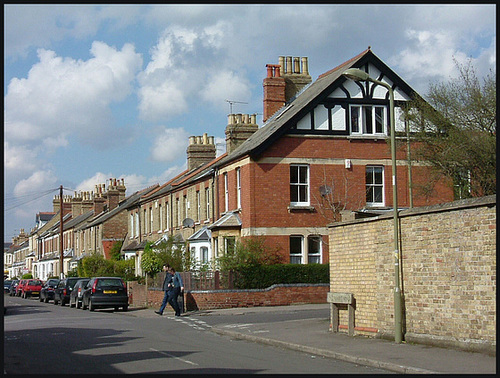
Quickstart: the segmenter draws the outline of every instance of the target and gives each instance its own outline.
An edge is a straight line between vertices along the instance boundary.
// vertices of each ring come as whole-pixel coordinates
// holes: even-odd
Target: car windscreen
[[[41,281],[37,280],[30,280],[28,283],[28,285],[40,285],[42,284]]]
[[[114,286],[123,287],[123,284],[121,280],[120,279],[116,279],[108,278],[106,279],[98,279],[97,286],[97,287],[101,288],[102,287],[110,287]]]

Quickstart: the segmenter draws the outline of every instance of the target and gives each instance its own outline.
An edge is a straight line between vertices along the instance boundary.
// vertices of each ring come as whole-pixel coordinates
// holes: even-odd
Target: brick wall
[[[401,285],[404,301],[404,324],[405,340],[453,345],[470,349],[490,348],[496,344],[496,200],[495,195],[478,199],[456,201],[452,203],[418,208],[401,212],[400,217],[402,268]],[[330,226],[330,292],[352,292],[356,301],[355,321],[358,334],[371,334],[360,330],[364,328],[374,331],[381,337],[394,337],[394,287],[393,220],[392,215],[341,223]],[[347,311],[340,311],[340,325],[347,326]]]
[[[186,311],[230,308],[243,307],[270,306],[279,306],[297,304],[325,303],[327,294],[329,288],[329,284],[278,284],[265,289],[239,290],[218,290],[196,291],[188,291],[184,294],[185,306]],[[160,307],[163,299],[164,293],[161,289],[155,288],[150,288],[147,293],[147,301],[146,294],[145,285],[140,285],[136,282],[129,282],[129,292],[130,304],[136,307]],[[171,306],[167,306],[167,310],[171,310]]]

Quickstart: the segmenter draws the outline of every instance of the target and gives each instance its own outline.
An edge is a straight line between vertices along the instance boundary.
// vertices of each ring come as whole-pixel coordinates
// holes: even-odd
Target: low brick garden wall
[[[329,284],[277,284],[265,289],[233,290],[222,290],[188,291],[184,293],[184,310],[189,311],[246,307],[269,306],[281,306],[295,304],[313,304],[326,303],[327,292],[329,291]],[[146,289],[145,285],[140,285],[136,282],[128,282],[129,288],[130,305],[134,307],[151,307],[155,308],[160,306],[165,292],[157,288],[150,288],[146,294]],[[166,306],[169,311],[171,306]]]

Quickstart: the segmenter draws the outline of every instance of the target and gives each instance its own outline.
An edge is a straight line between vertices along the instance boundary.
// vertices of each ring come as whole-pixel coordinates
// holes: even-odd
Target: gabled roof
[[[225,158],[220,160],[215,166],[221,166],[247,155],[257,157],[271,144],[288,131],[291,126],[331,93],[334,89],[346,80],[342,75],[345,70],[352,67],[360,68],[367,63],[371,63],[400,88],[407,93],[413,95],[419,95],[368,48],[357,56],[345,62],[333,69],[319,76],[317,80],[304,89],[297,97],[293,99],[279,110],[260,128],[231,153]]]
[[[211,239],[211,232],[206,225],[193,234],[187,240],[192,242],[195,241],[210,241]]]
[[[94,210],[90,210],[85,213],[81,214],[65,223],[64,222],[63,229],[63,230],[67,230],[73,228],[75,228],[85,222],[89,219],[94,215]]]
[[[241,227],[242,224],[238,211],[231,211],[233,212],[228,212],[225,214],[215,222],[212,225],[208,226],[208,229],[224,228],[229,227]]]

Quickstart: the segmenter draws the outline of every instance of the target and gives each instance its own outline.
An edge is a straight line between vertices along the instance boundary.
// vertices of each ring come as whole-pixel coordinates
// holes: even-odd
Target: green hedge
[[[274,265],[239,266],[235,271],[234,287],[237,289],[262,289],[277,284],[313,283],[329,283],[329,264],[278,264]]]

